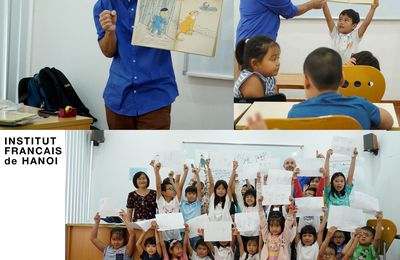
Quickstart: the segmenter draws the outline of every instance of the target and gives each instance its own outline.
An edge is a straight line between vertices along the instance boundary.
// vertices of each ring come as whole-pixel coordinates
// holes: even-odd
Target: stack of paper
[[[14,126],[23,125],[31,122],[36,116],[35,114],[15,111],[0,110],[0,125],[9,126]]]

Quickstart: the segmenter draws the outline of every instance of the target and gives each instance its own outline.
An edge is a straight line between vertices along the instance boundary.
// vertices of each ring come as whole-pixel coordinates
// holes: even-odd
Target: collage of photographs
[[[400,205],[397,201],[400,153],[400,75],[396,70],[400,47],[400,0],[73,0],[0,0],[0,166],[3,177],[0,183],[3,235],[0,239],[1,259],[139,260],[400,260]]]

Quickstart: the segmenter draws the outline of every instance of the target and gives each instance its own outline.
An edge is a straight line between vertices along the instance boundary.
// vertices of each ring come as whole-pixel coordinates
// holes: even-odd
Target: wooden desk
[[[262,118],[266,119],[267,118],[287,118],[288,113],[294,104],[300,103],[298,102],[254,102],[252,106],[247,110],[241,118],[236,125],[235,129],[242,130],[247,126],[247,118],[250,116],[254,116],[257,112],[261,113]],[[386,109],[392,116],[394,121],[393,130],[399,130],[399,125],[394,107],[392,103],[373,103],[378,107]]]
[[[90,240],[90,235],[93,225],[94,224],[66,224],[66,260],[81,260],[85,259],[96,260],[102,260],[102,253],[94,246]],[[98,231],[98,239],[108,244],[110,243],[110,233],[111,229],[118,226],[111,225],[107,225],[101,224]],[[149,237],[154,236],[154,230],[149,229],[151,230],[147,231],[143,241],[144,241]],[[139,230],[135,230],[135,244],[140,235],[143,232]],[[140,256],[137,250],[134,250],[134,260],[140,260]]]
[[[274,78],[276,78],[278,91],[278,93],[280,89],[304,89],[304,75],[301,73],[280,73]]]
[[[0,126],[0,130],[59,130],[90,130],[90,125],[94,120],[91,118],[80,116],[68,118],[60,118],[57,116],[50,116],[46,118],[41,117],[34,119],[32,124],[23,125],[23,126],[12,127]],[[32,113],[36,114],[39,109],[34,107],[24,106],[23,108],[24,112]]]
[[[249,109],[252,104],[253,103],[235,103],[234,106],[234,124],[236,124],[241,118],[245,112]]]

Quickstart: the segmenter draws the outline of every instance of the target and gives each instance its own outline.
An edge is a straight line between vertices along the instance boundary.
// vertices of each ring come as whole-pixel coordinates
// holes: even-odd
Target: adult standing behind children
[[[358,45],[372,20],[376,9],[379,5],[379,0],[375,0],[374,4],[372,4],[370,10],[365,19],[358,29],[356,29],[360,20],[360,16],[356,11],[352,9],[348,9],[344,10],[340,13],[338,22],[336,27],[333,20],[327,3],[323,6],[323,10],[324,14],[329,30],[333,43],[333,49],[337,50],[344,61],[350,59],[352,54],[358,52]]]
[[[121,0],[117,1],[105,0],[98,0],[94,7],[94,17],[100,49],[106,57],[113,59],[110,69],[109,76],[103,95],[105,103],[107,121],[109,129],[170,129],[170,121],[171,105],[178,95],[178,91],[172,64],[171,56],[169,51],[130,45],[133,31],[137,4],[137,0]]]
[[[156,191],[148,188],[150,183],[149,178],[146,173],[140,171],[135,174],[132,181],[134,186],[137,189],[134,191],[129,193],[127,201],[127,217],[130,221],[135,222],[140,220],[151,219],[155,218],[156,211],[157,207],[156,200]]]

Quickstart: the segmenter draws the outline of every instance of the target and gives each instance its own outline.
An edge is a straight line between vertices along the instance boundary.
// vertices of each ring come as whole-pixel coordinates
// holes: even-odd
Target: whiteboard
[[[183,145],[184,153],[186,158],[194,159],[196,163],[200,162],[201,155],[203,155],[204,159],[209,158],[211,159],[210,166],[213,172],[213,176],[215,181],[220,179],[228,181],[232,171],[232,161],[234,160],[238,161],[239,166],[238,171],[240,176],[240,167],[249,164],[257,163],[262,161],[271,162],[272,166],[270,167],[281,169],[283,165],[284,160],[289,157],[293,157],[294,159],[303,157],[303,145],[284,145],[233,143],[188,142],[183,141]]]
[[[373,19],[386,20],[400,20],[400,1],[396,0],[380,0],[380,6],[376,9],[375,14]],[[359,13],[361,19],[365,18],[365,17],[370,9],[370,5],[365,5],[357,4],[359,5],[342,3],[332,2],[328,3],[331,14],[334,19],[338,18],[340,12],[346,9],[353,9]],[[320,10],[312,10],[294,19],[307,19],[309,18],[314,19],[325,19],[323,13],[322,9]],[[296,5],[304,3],[306,1],[292,0],[292,3]]]
[[[185,54],[185,58],[183,74],[188,76],[208,78],[216,79],[233,80],[233,76],[234,40],[233,10],[233,0],[223,0],[223,8],[221,16],[219,33],[217,43],[216,53],[215,57],[206,57],[197,55]]]

